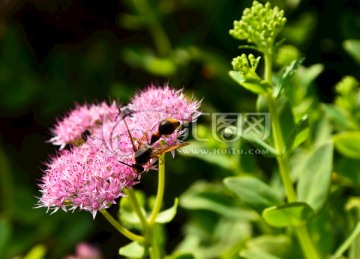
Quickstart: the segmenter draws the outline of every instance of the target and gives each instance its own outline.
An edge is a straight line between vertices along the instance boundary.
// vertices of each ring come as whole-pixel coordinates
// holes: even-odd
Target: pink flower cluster
[[[103,103],[95,105],[87,105],[81,106],[77,105],[75,109],[62,119],[57,121],[56,125],[52,131],[55,136],[49,141],[56,145],[60,145],[60,150],[57,155],[53,156],[47,164],[39,187],[42,194],[38,202],[38,207],[46,207],[55,211],[61,208],[65,211],[79,209],[89,211],[95,217],[98,210],[105,209],[116,203],[116,199],[123,195],[123,188],[129,188],[138,182],[141,175],[135,172],[131,166],[135,163],[133,143],[136,149],[143,142],[148,143],[151,135],[157,131],[157,127],[162,120],[172,118],[179,120],[183,123],[195,121],[201,113],[198,110],[201,102],[185,96],[181,90],[174,90],[167,86],[161,87],[150,86],[145,90],[138,93],[125,108],[114,102],[110,105]],[[183,131],[176,131],[168,136],[161,136],[161,140],[153,144],[154,148],[167,147],[181,143],[179,139]],[[154,156],[148,164],[144,165],[145,172],[155,168],[151,165],[158,159]],[[127,130],[124,120],[126,120],[131,136]],[[67,144],[70,149],[63,149]]]

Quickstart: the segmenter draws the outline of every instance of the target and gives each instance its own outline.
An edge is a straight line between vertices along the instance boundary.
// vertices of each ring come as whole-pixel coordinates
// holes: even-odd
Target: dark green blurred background
[[[37,186],[49,154],[56,154],[56,148],[45,142],[50,138],[50,128],[57,117],[62,115],[77,103],[100,101],[114,99],[126,103],[136,91],[152,83],[161,85],[167,82],[177,88],[184,87],[186,92],[204,100],[202,108],[204,112],[233,112],[254,111],[254,101],[256,97],[242,89],[227,76],[232,58],[240,54],[237,46],[241,44],[228,35],[234,19],[240,19],[243,9],[250,6],[252,1],[218,0],[139,0],[131,1],[109,0],[105,1],[83,0],[34,0],[30,1],[10,0],[0,0],[0,210],[0,257],[26,254],[35,244],[45,244],[49,250],[49,258],[56,258],[72,252],[76,243],[80,241],[88,241],[99,245],[106,258],[115,258],[119,247],[128,241],[115,232],[99,214],[94,222],[90,214],[83,212],[46,214],[44,209],[33,209],[39,195]],[[359,68],[341,46],[345,39],[360,39],[360,1],[353,0],[303,1],[283,1],[270,1],[285,10],[289,23],[284,33],[287,39],[286,44],[292,44],[306,57],[305,66],[320,63],[324,64],[324,70],[315,82],[314,88],[322,102],[333,101],[333,87],[343,75],[352,74],[359,80]],[[165,206],[170,206],[175,197],[179,196],[196,179],[214,180],[223,178],[226,172],[220,173],[218,168],[192,158],[177,156],[175,160],[167,163],[169,175],[167,182]],[[168,225],[168,251],[181,239],[181,228],[186,218],[186,213],[180,209],[174,222]],[[150,195],[155,192],[155,179],[149,173],[138,187]],[[117,212],[114,205],[112,211]]]

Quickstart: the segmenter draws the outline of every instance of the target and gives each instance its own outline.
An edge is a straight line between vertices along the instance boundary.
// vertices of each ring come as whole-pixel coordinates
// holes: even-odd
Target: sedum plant
[[[336,96],[334,104],[322,104],[313,93],[312,84],[323,68],[321,64],[305,67],[298,51],[294,46],[282,44],[286,41],[280,38],[286,25],[285,12],[276,7],[254,1],[251,7],[244,10],[242,16],[230,31],[230,35],[246,44],[239,47],[243,52],[232,60],[229,75],[240,86],[257,96],[255,114],[268,118],[269,128],[265,135],[244,130],[245,125],[226,123],[226,118],[220,116],[217,126],[222,130],[218,136],[206,125],[197,125],[200,102],[168,87],[158,88],[153,86],[137,94],[126,107],[115,102],[78,106],[66,116],[58,120],[52,131],[51,143],[60,147],[60,151],[50,158],[39,185],[41,194],[37,205],[54,211],[79,209],[89,211],[94,219],[99,212],[121,233],[132,242],[119,249],[119,254],[127,258],[247,258],[251,259],[264,258],[305,258],[309,259],[330,258],[360,258],[360,200],[358,196],[360,159],[359,84],[355,77],[347,76],[336,85]],[[218,174],[191,183],[171,208],[160,211],[166,198],[165,187],[165,160],[163,153],[179,148],[182,155],[195,157],[214,167]],[[168,76],[177,70],[165,61],[173,55],[163,30],[144,1],[133,1],[138,16],[125,16],[122,24],[145,26],[152,32],[159,57],[148,63],[127,53],[127,60],[157,74]],[[186,147],[179,139],[184,131],[175,131],[154,144],[154,149],[165,149],[140,169],[134,161],[134,151],[143,142],[156,132],[156,125],[162,120],[169,117],[193,124],[193,138]],[[171,251],[167,250],[164,224],[170,222],[177,213],[178,205],[187,212],[181,239]],[[155,200],[135,188],[143,177],[151,177],[151,169],[159,174]],[[115,217],[107,210],[117,202],[119,207]],[[212,121],[218,115],[204,112],[202,116],[211,116]],[[342,195],[349,190],[353,191],[351,196]],[[190,170],[191,164],[184,168]]]

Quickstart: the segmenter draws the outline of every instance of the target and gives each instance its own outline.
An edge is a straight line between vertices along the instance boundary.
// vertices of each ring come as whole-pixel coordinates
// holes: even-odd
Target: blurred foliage
[[[237,42],[227,34],[234,21],[239,19],[244,8],[251,5],[252,1],[182,0],[73,1],[69,0],[46,1],[30,0],[26,1],[0,1],[0,259],[23,255],[29,258],[59,258],[72,252],[76,244],[83,240],[99,244],[105,258],[116,258],[119,247],[128,243],[99,216],[93,221],[90,214],[81,212],[46,214],[44,209],[33,209],[39,194],[37,186],[48,155],[56,153],[55,149],[45,142],[50,138],[49,127],[75,103],[93,102],[113,98],[125,103],[134,92],[153,82],[160,84],[167,82],[177,88],[185,87],[185,92],[204,99],[202,108],[205,114],[220,112],[251,112],[264,110],[264,101],[241,88],[228,75],[232,58],[238,55]],[[284,1],[274,0],[272,4],[284,9],[288,22],[281,36],[287,38],[276,58],[276,84],[287,96],[287,100],[279,100],[283,130],[290,139],[297,137],[286,145],[293,153],[291,158],[293,179],[299,180],[298,185],[314,184],[311,197],[299,193],[303,200],[315,205],[318,212],[312,219],[311,230],[323,254],[332,253],[350,236],[351,246],[346,258],[359,258],[359,237],[349,235],[359,220],[360,170],[359,96],[360,64],[359,58],[360,22],[360,0],[335,1],[289,0]],[[188,253],[196,251],[195,258],[262,258],[302,258],[295,241],[278,229],[269,226],[259,214],[262,208],[278,205],[277,200],[284,197],[273,159],[274,152],[266,143],[256,142],[252,136],[246,136],[228,146],[214,139],[211,130],[211,115],[200,118],[197,135],[209,139],[205,142],[192,141],[192,148],[223,149],[261,147],[268,151],[266,155],[190,154],[167,160],[167,178],[165,208],[173,208],[175,197],[181,197],[176,217],[162,230],[167,238],[166,249],[172,258],[192,258]],[[315,177],[320,181],[312,182],[303,164],[297,161],[306,161],[319,167],[326,177]],[[332,152],[326,141],[330,137],[335,143],[334,170],[330,170],[326,161],[316,158]],[[150,172],[137,187],[147,193],[154,193],[156,180]],[[230,192],[234,185],[262,190],[254,200],[251,193]],[[311,214],[306,206],[300,205],[294,211],[294,221]],[[329,197],[318,197],[317,184],[329,189]],[[297,72],[288,76],[285,67],[297,67]],[[304,62],[290,63],[300,57],[306,57]],[[280,87],[285,78],[287,87]],[[277,207],[275,213],[285,212]],[[264,69],[260,60],[259,70]]]

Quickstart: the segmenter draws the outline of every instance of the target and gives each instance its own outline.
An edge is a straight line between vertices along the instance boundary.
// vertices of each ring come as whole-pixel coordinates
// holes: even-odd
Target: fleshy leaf
[[[329,194],[330,190],[330,185],[332,168],[333,154],[333,142],[328,142],[315,149],[310,155],[305,157],[304,165],[302,174],[299,177],[298,187],[297,189],[299,200],[307,203],[317,212],[321,209],[325,202]]]
[[[205,142],[195,141],[189,141],[190,145],[183,147],[177,151],[182,155],[199,158],[200,159],[212,164],[214,164],[225,169],[232,170],[236,164],[236,160],[235,160],[230,156],[216,151],[224,148],[220,146],[210,146],[210,141]]]
[[[241,73],[238,71],[233,70],[229,72],[230,77],[239,84],[243,86],[246,89],[254,93],[258,94],[262,94],[266,93],[270,88],[271,90],[271,85],[267,83],[267,82],[263,80],[254,72],[250,72],[245,76]]]
[[[252,208],[260,213],[264,209],[268,207],[281,204],[281,199],[277,193],[269,186],[260,180],[254,177],[248,176],[241,176],[239,177],[228,177],[224,179],[224,184],[231,190],[245,203]]]
[[[358,64],[360,64],[360,40],[347,40],[343,42],[343,46],[346,51],[351,55]]]
[[[179,204],[179,200],[177,197],[174,202],[174,205],[170,208],[160,212],[156,218],[156,222],[159,223],[166,223],[171,221],[175,216],[177,212],[178,202]]]
[[[165,259],[195,259],[194,255],[190,253],[178,253],[174,254],[170,256],[165,257]]]
[[[136,242],[132,242],[124,246],[119,249],[119,255],[125,256],[127,258],[143,258],[143,256],[145,252],[145,250],[143,246]]]
[[[263,152],[261,153],[265,155],[263,156],[272,157],[276,157],[277,155],[277,151],[271,146],[263,140],[262,140],[259,138],[250,134],[246,134],[241,137],[259,149],[266,150],[266,153]]]
[[[291,244],[291,240],[289,236],[283,235],[264,235],[251,239],[246,243],[246,249],[240,252],[241,257],[252,259],[265,258],[272,259],[287,258],[286,256],[290,249]]]
[[[35,246],[22,258],[25,259],[40,259],[45,258],[47,250],[46,246],[41,244]]]
[[[294,117],[290,101],[289,100],[286,96],[282,96],[276,100],[277,110],[278,110],[280,123],[281,130],[285,140],[289,138],[291,132],[295,126],[294,119]]]
[[[360,157],[360,132],[356,131],[347,131],[349,132],[344,132],[337,134],[333,136],[335,147],[341,154],[347,157],[355,159],[359,159]]]
[[[286,143],[286,151],[290,151],[296,148],[297,147],[308,138],[309,134],[309,119],[307,115],[305,115],[295,126],[292,131],[291,131]]]
[[[262,215],[266,222],[270,225],[275,227],[279,227],[298,226],[303,224],[307,222],[314,214],[314,212],[308,204],[301,202],[295,202],[284,205],[278,206],[268,208],[263,211]]]
[[[223,186],[219,186],[214,184],[210,184],[203,182],[198,182],[191,187],[180,197],[180,201],[181,207],[185,208],[189,210],[205,210],[209,211],[214,212],[226,218],[246,221],[255,219],[259,216],[252,211],[234,206],[233,201],[228,197],[223,194]]]
[[[288,81],[299,67],[305,59],[305,58],[302,57],[302,58],[295,59],[290,65],[285,68],[283,72],[277,85],[275,86],[273,95],[277,98],[285,88]]]

